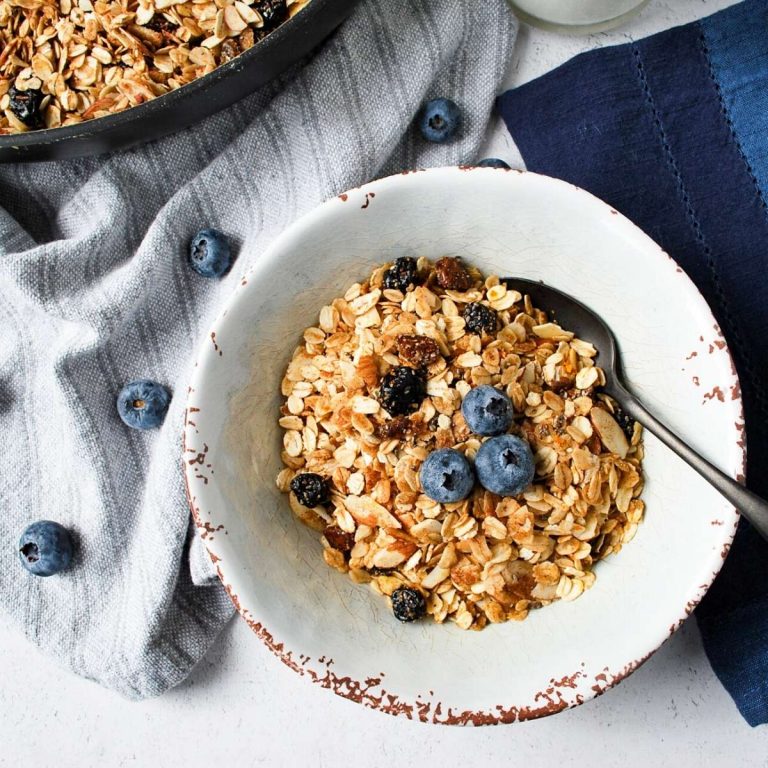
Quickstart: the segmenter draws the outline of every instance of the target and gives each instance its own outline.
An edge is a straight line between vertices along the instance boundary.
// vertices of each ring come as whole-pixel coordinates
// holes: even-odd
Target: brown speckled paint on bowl
[[[379,711],[427,723],[483,725],[516,722],[546,716],[583,703],[588,698],[600,695],[623,680],[646,661],[659,646],[618,670],[612,671],[607,667],[594,676],[590,696],[578,691],[578,686],[588,682],[584,668],[557,680],[552,679],[549,685],[535,695],[533,705],[516,707],[499,704],[488,710],[471,711],[453,709],[436,700],[432,691],[417,697],[412,703],[385,688],[385,674],[381,673],[367,677],[362,682],[336,674],[333,659],[321,656],[316,660],[288,649],[244,606],[225,576],[226,565],[214,550],[213,534],[227,531],[204,521],[189,485],[190,479],[208,481],[199,473],[200,467],[213,471],[206,445],[201,452],[186,442],[198,432],[188,417],[199,409],[190,406],[186,415],[184,439],[184,455],[195,459],[185,458],[185,480],[190,508],[196,524],[201,533],[223,585],[241,616],[272,653],[297,673],[343,697]],[[669,627],[669,636],[678,629],[692,612],[717,575],[716,570],[706,584],[700,585],[693,599],[687,602],[678,620]],[[728,356],[735,377],[735,368],[719,328],[715,325],[717,340],[712,343],[712,354],[723,349]],[[737,442],[744,466],[745,459],[743,414],[736,426],[741,438]],[[739,520],[735,517],[729,541],[725,541],[720,554],[723,559],[727,555]],[[731,400],[740,402],[740,391],[736,382],[731,388]],[[723,519],[714,519],[710,525],[724,526]],[[723,402],[713,390],[712,401]],[[354,189],[338,197],[343,201]],[[687,359],[697,356],[694,350]],[[366,205],[370,203],[370,197],[366,194]],[[521,169],[509,169],[523,174]],[[206,516],[214,517],[209,510]],[[201,453],[205,460],[198,460]],[[685,274],[677,267],[677,273]]]
[[[332,658],[320,656],[316,663],[307,655],[299,654],[298,658],[244,607],[222,570],[223,559],[211,549],[215,533],[227,533],[223,525],[214,526],[204,519],[191,492],[188,474],[184,472],[187,497],[192,516],[221,582],[239,614],[265,646],[291,670],[342,697],[383,713],[426,723],[446,725],[493,725],[514,723],[545,717],[579,705],[590,698],[599,696],[625,679],[650,658],[660,645],[638,659],[613,672],[607,667],[595,676],[591,689],[593,697],[586,697],[581,693],[575,693],[578,681],[587,677],[582,669],[558,679],[551,679],[549,685],[534,695],[535,706],[524,707],[497,705],[491,710],[457,710],[435,700],[432,692],[418,697],[411,703],[384,687],[385,674],[380,672],[360,682],[348,676],[337,675],[332,668],[334,663]],[[184,456],[195,455],[195,460],[185,460],[186,464],[199,463],[211,468],[211,462],[207,461],[209,450],[205,443],[201,451],[187,443],[189,416],[200,408],[190,407],[186,411],[183,438]],[[669,636],[679,629],[696,607],[716,576],[715,572],[709,582],[699,586],[699,595],[686,603],[683,614],[669,629]],[[721,555],[724,560],[730,548],[730,542],[725,543]],[[722,520],[713,520],[712,525],[723,525]]]

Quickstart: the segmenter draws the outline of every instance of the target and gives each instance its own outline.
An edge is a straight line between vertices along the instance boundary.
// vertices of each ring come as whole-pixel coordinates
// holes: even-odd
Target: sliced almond
[[[562,329],[559,325],[550,322],[544,324],[533,326],[532,330],[534,334],[540,338],[558,341],[569,341],[574,337],[573,333]]]
[[[624,459],[629,449],[629,443],[626,436],[621,428],[612,415],[602,408],[595,407],[591,410],[589,415],[593,425],[606,449]]]
[[[401,524],[386,508],[374,501],[371,497],[367,496],[350,496],[344,499],[344,504],[355,519],[360,523],[374,527],[378,526],[384,528],[402,528]]]

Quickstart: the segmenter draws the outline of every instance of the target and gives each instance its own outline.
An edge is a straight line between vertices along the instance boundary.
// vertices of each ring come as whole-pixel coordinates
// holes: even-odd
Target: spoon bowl
[[[504,278],[503,283],[524,295],[528,295],[535,306],[549,313],[552,321],[575,332],[582,339],[591,343],[598,351],[598,361],[605,374],[606,383],[603,390],[617,400],[624,411],[650,431],[701,475],[740,511],[750,522],[764,539],[768,540],[768,502],[753,494],[695,451],[683,440],[651,413],[627,388],[623,380],[620,351],[613,333],[605,321],[582,302],[540,282],[524,279]]]

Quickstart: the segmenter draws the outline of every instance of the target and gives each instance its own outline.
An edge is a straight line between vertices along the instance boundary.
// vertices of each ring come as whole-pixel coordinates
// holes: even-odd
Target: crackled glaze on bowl
[[[314,210],[282,234],[244,279],[203,343],[189,394],[185,435],[185,469],[190,504],[201,535],[235,605],[266,646],[294,671],[340,695],[378,710],[426,722],[475,725],[519,721],[550,714],[597,696],[635,670],[689,615],[717,574],[734,535],[738,515],[714,490],[649,435],[646,441],[646,518],[632,543],[596,567],[597,584],[576,601],[533,611],[526,622],[490,626],[481,633],[464,632],[453,626],[397,624],[383,599],[325,566],[316,534],[297,523],[274,483],[281,445],[277,420],[282,372],[304,328],[316,321],[320,307],[381,262],[403,255],[459,255],[485,272],[540,279],[577,297],[604,316],[618,337],[629,382],[642,399],[701,452],[736,477],[743,473],[744,435],[739,386],[725,342],[702,298],[676,264],[628,220],[589,194],[563,182],[524,172],[449,168],[393,176],[343,194]]]

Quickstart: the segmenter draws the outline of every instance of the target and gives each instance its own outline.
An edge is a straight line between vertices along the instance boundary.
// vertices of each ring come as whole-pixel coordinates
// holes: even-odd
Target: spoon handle
[[[626,413],[645,427],[681,458],[685,461],[715,488],[744,515],[764,539],[768,540],[768,503],[739,484],[701,456],[647,410],[638,399],[621,385],[616,383],[611,392],[616,398]]]

